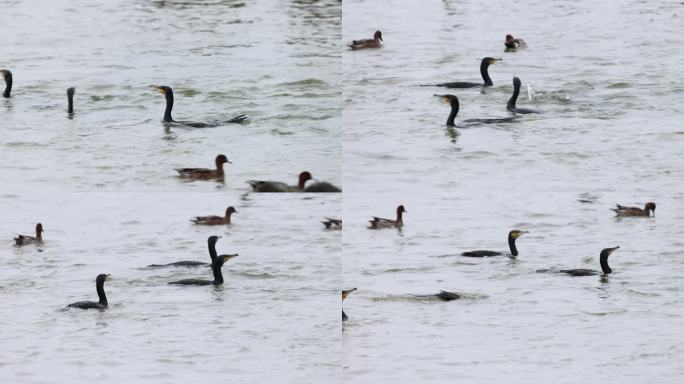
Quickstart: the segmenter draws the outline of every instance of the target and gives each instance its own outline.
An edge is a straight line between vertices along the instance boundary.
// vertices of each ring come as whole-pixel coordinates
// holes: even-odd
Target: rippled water
[[[340,233],[322,230],[321,217],[341,215],[341,195],[246,195],[248,179],[275,179],[295,183],[298,173],[307,169],[317,178],[341,185],[341,102],[340,97],[341,9],[338,1],[59,1],[5,2],[0,17],[4,37],[0,49],[0,66],[14,73],[13,98],[0,100],[0,179],[3,216],[0,279],[0,376],[5,383],[106,382],[235,382],[320,380],[339,372],[340,336],[339,327]],[[222,288],[168,286],[170,280],[210,276],[208,269],[145,269],[148,264],[187,260],[207,261],[206,238],[212,234],[223,235],[217,246],[219,253],[240,253],[223,268],[226,282]],[[156,84],[175,88],[174,118],[205,121],[242,114],[250,116],[246,124],[204,129],[163,128],[164,97],[148,86]],[[219,152],[231,159],[225,183],[179,181],[173,167],[210,167]],[[110,273],[112,278],[105,286],[111,306],[107,312],[62,309],[67,303],[95,299],[94,279],[98,273]],[[238,209],[231,227],[195,227],[188,220],[195,215],[222,214],[229,204]],[[45,245],[13,248],[12,233],[30,233],[38,220],[45,225]],[[67,119],[65,90],[76,86],[76,116]]]
[[[681,285],[684,280],[683,169],[684,130],[681,126],[683,14],[680,3],[560,1],[522,3],[451,1],[413,3],[413,1],[345,1],[343,40],[371,37],[375,29],[383,31],[384,48],[370,51],[345,51],[343,55],[345,221],[343,266],[344,288],[359,287],[344,303],[350,318],[343,327],[344,375],[349,382],[602,382],[641,383],[645,381],[676,383],[684,376]],[[544,114],[523,117],[520,122],[448,131],[444,125],[450,108],[431,95],[435,93],[454,93],[461,99],[460,119],[508,116],[506,107],[515,74],[523,80],[523,96],[517,106],[542,109]],[[621,248],[609,259],[615,273],[604,279],[597,277],[574,278],[534,272],[543,268],[597,268],[600,249],[620,244]],[[489,69],[495,86],[488,89],[448,90],[417,85],[448,81],[479,81],[479,60],[486,55],[505,59]],[[519,258],[465,259],[455,255],[474,249],[507,250],[506,234],[515,228],[532,232],[518,240]],[[362,224],[371,214],[392,218],[397,204],[404,204],[408,212],[403,230],[369,231]],[[609,209],[616,203],[643,205],[647,200],[658,203],[656,218],[616,220]],[[441,289],[466,293],[467,299],[449,302],[415,298],[415,294],[434,294]],[[504,54],[503,38],[508,32],[526,39],[529,49]]]

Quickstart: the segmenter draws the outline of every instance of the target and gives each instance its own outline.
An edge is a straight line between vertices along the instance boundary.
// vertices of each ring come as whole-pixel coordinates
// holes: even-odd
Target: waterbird
[[[516,240],[521,236],[530,232],[526,231],[516,230],[511,230],[508,235],[508,241],[510,252],[513,257],[518,256],[518,251],[516,245]],[[464,252],[460,255],[467,257],[485,257],[500,256],[505,254],[503,252],[486,250],[477,250],[475,251]]]
[[[215,161],[216,169],[214,170],[203,168],[176,168],[175,170],[179,173],[179,177],[193,179],[202,180],[219,179],[223,179],[225,175],[223,167],[223,164],[227,163],[232,164],[224,154],[220,154],[216,156]]]
[[[648,202],[643,209],[636,207],[630,207],[619,205],[621,204],[616,204],[616,208],[610,209],[615,212],[617,216],[633,216],[650,217],[651,213],[655,216],[656,203],[652,202]]]
[[[537,110],[524,108],[517,108],[516,105],[517,99],[519,95],[521,84],[521,80],[517,77],[513,77],[513,82],[514,90],[512,95],[507,104],[507,110],[514,113],[519,114],[537,114],[542,112]]]
[[[88,301],[82,301],[69,304],[66,306],[72,308],[89,309],[98,309],[103,310],[108,308],[108,301],[104,289],[104,284],[106,280],[109,280],[110,274],[99,274],[96,278],[96,289],[98,296],[99,300],[98,302]]]
[[[377,30],[374,35],[373,39],[353,40],[349,47],[353,50],[363,49],[370,48],[379,48],[383,40],[381,31]]]
[[[483,86],[487,87],[494,85],[489,75],[488,70],[489,66],[498,62],[503,61],[502,58],[485,57],[481,59],[480,70],[481,75],[483,79],[484,83],[472,82],[449,82],[441,83],[430,85],[431,84],[421,86],[434,86],[450,88],[471,88]]]
[[[460,107],[460,103],[458,97],[454,95],[448,94],[442,95],[436,94],[432,96],[441,98],[444,101],[449,104],[451,108],[450,113],[447,119],[446,125],[451,127],[455,126],[455,119],[459,111]],[[518,119],[518,116],[510,116],[505,118],[485,118],[467,119],[462,121],[462,123],[467,124],[489,124],[506,123],[514,121]]]
[[[225,217],[217,216],[213,215],[207,216],[198,216],[190,220],[195,224],[202,225],[226,225],[231,224],[231,215],[238,212],[233,206],[229,206],[226,210]]]
[[[156,89],[161,93],[165,95],[166,103],[166,107],[163,119],[164,122],[171,124],[194,128],[200,128],[215,127],[231,123],[241,123],[248,117],[244,115],[237,116],[225,121],[213,123],[208,123],[189,121],[177,121],[173,119],[171,114],[174,102],[173,90],[167,86],[151,86]]]
[[[19,235],[14,239],[17,246],[20,246],[28,244],[38,244],[43,242],[42,235],[44,231],[43,227],[41,223],[37,223],[35,229],[36,234],[35,237],[26,235]]]
[[[403,228],[403,214],[407,212],[403,205],[399,205],[396,210],[396,219],[394,220],[383,218],[377,217],[373,217],[369,222],[370,224],[369,229],[395,228]]]

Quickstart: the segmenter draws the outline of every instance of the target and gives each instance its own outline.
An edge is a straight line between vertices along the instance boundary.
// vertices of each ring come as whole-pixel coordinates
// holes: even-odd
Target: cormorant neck
[[[459,110],[459,106],[458,102],[452,102],[451,105],[451,111],[449,116],[447,120],[447,126],[453,126],[455,125],[454,120]]]
[[[174,121],[171,115],[172,107],[173,109],[174,98],[173,93],[169,91],[169,92],[165,93],[166,103],[166,107],[164,115],[164,121],[168,122],[172,122]]]
[[[223,278],[221,268],[222,270],[222,263],[220,264],[216,261],[215,260],[212,264],[212,268],[214,277],[214,282],[212,282],[216,285],[223,284],[224,280]]]
[[[484,81],[484,85],[486,86],[490,86],[494,85],[488,73],[488,71],[489,63],[485,61],[486,62],[481,63],[480,72],[481,70],[481,75]]]
[[[69,94],[68,97],[68,112],[69,114],[73,114],[73,94]]]
[[[10,73],[7,73],[5,77],[6,87],[4,91],[3,96],[5,98],[9,98],[10,96],[11,91],[13,83],[12,76]]]
[[[509,246],[511,253],[513,256],[517,256],[518,255],[518,251],[515,242],[516,239],[510,235],[509,234],[508,240]]]
[[[209,253],[213,264],[217,257],[216,247],[215,249],[215,244],[211,242],[209,242],[208,245]]]
[[[100,282],[97,282],[96,286],[97,292],[99,299],[99,304],[104,305],[108,305],[108,302],[105,294],[104,287],[104,280]]]
[[[514,83],[514,90],[512,95],[508,102],[507,107],[508,111],[516,108],[516,104],[518,96],[519,96],[520,88],[520,84],[518,83]]]
[[[608,260],[609,254],[602,254],[600,257],[600,262],[601,268],[604,274],[611,274],[612,272],[612,270],[608,264]]]

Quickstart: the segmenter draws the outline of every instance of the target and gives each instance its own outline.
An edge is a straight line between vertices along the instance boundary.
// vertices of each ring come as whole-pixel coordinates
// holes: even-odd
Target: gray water
[[[344,378],[355,383],[397,382],[474,383],[681,382],[684,372],[682,284],[684,280],[683,129],[681,119],[684,9],[679,2],[489,1],[376,2],[345,1],[343,35],[345,41],[383,31],[384,47],[373,51],[344,51],[343,58],[345,219],[343,264],[344,288],[359,288],[344,301],[349,318],[343,328]],[[505,117],[514,74],[525,84],[517,106],[541,109],[545,114],[524,116],[520,122],[447,131],[444,125],[450,108],[431,94],[453,93],[462,100],[458,120],[470,118]],[[598,254],[604,247],[622,246],[610,259],[613,275],[577,278],[534,272],[546,268],[598,268]],[[486,55],[505,59],[489,69],[495,86],[487,89],[449,90],[416,85],[450,81],[479,81],[479,60]],[[518,240],[519,258],[466,259],[456,255],[466,250],[487,249],[507,251],[506,233],[515,228],[531,232]],[[404,204],[408,212],[403,230],[370,231],[363,226],[370,215],[393,217],[396,205]],[[648,200],[657,202],[656,218],[616,220],[610,209],[616,203],[642,206]],[[437,293],[440,289],[464,293],[467,299],[449,302],[419,299],[411,295]],[[508,32],[525,39],[530,48],[504,54],[503,38]],[[527,100],[526,84],[531,85],[531,100]]]
[[[340,336],[339,303],[341,233],[322,230],[321,217],[341,215],[341,196],[335,194],[297,195],[248,195],[248,179],[274,179],[295,183],[298,173],[307,169],[317,178],[341,185],[341,103],[340,96],[341,10],[338,2],[261,1],[56,1],[2,2],[0,64],[14,73],[13,98],[0,100],[0,173],[3,246],[0,251],[0,380],[4,383],[143,382],[296,382],[326,379],[339,372]],[[219,253],[240,253],[222,268],[227,282],[220,288],[168,286],[168,282],[184,278],[212,278],[209,269],[145,269],[147,264],[189,260],[208,261],[206,239],[213,234],[222,236],[217,245]],[[175,119],[210,121],[244,113],[250,117],[245,124],[206,129],[163,128],[164,97],[149,85],[167,85],[175,88]],[[179,181],[173,167],[212,167],[219,152],[230,158],[225,183]],[[62,309],[70,302],[97,299],[93,280],[98,273],[112,274],[105,287],[111,307],[105,312]],[[198,215],[222,215],[229,204],[239,211],[230,227],[194,227],[188,219]],[[45,245],[14,248],[13,233],[31,233],[37,221],[43,222]],[[67,119],[65,90],[76,86],[76,116]]]

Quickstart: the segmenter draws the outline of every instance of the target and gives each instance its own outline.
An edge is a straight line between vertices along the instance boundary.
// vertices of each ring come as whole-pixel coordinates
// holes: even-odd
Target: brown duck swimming
[[[1,73],[6,85],[3,95],[4,98],[9,98],[11,93],[13,83],[13,79],[12,74],[9,70],[2,69],[0,72]]]
[[[616,204],[617,208],[610,209],[615,212],[617,216],[633,216],[650,217],[651,211],[655,217],[656,204],[652,202],[648,202],[643,209],[636,207],[631,207],[623,206],[619,204]]]
[[[226,210],[225,217],[217,216],[213,215],[209,216],[198,216],[191,220],[194,224],[203,225],[224,225],[231,224],[231,215],[238,212],[233,206],[229,206]]]
[[[399,228],[403,227],[403,213],[407,213],[403,205],[399,205],[396,210],[397,217],[396,220],[386,219],[385,218],[373,217],[373,219],[369,220],[370,225],[369,229],[395,228]]]
[[[215,158],[216,169],[214,170],[203,168],[179,168],[175,169],[180,175],[180,177],[200,180],[219,179],[223,179],[225,175],[223,168],[223,164],[227,163],[232,164],[225,155],[221,154]]]
[[[325,221],[322,221],[322,223],[326,228],[327,229],[342,229],[342,221],[341,219],[327,218],[326,216]]]
[[[357,290],[357,288],[351,288],[353,289],[346,290],[342,290],[342,300],[344,301],[349,294]],[[343,309],[342,312],[342,321],[344,321],[348,320],[348,316],[345,313]]]
[[[17,246],[20,246],[28,244],[38,244],[43,242],[42,236],[43,228],[42,224],[38,223],[35,228],[36,236],[18,235],[18,237],[14,238]]]
[[[527,45],[523,39],[515,38],[510,34],[507,34],[505,43],[506,49],[507,51],[511,50],[515,50],[519,48],[525,48],[528,46]]]
[[[353,50],[363,49],[370,48],[379,48],[383,40],[381,31],[375,31],[373,39],[353,40],[349,47]]]
[[[530,232],[527,231],[513,230],[508,233],[508,242],[510,250],[510,254],[514,257],[518,255],[518,251],[515,243],[516,239],[525,234]],[[476,251],[463,252],[461,256],[472,257],[485,257],[500,256],[504,254],[503,252],[484,250],[478,250]]]

